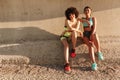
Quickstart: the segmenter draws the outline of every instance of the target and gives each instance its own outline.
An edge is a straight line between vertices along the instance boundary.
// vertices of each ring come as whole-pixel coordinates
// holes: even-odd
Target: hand
[[[92,47],[94,43],[90,40],[89,43]]]
[[[82,22],[82,19],[79,18],[76,20]]]

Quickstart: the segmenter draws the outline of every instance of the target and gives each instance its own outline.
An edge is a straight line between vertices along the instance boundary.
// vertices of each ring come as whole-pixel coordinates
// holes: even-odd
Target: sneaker
[[[98,60],[104,60],[102,52],[98,52],[97,55],[98,53]]]
[[[93,63],[91,67],[93,71],[94,69],[94,71],[97,70],[97,64],[95,63]]]
[[[71,69],[69,63],[67,63],[64,65],[64,69],[65,73],[71,73]]]
[[[73,58],[77,57],[76,56],[75,49],[72,49],[71,52],[70,56]]]

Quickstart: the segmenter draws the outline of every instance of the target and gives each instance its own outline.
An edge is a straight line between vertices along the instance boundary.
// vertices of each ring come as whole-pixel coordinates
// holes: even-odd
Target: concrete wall
[[[67,7],[72,6],[77,7],[81,14],[83,10],[83,7],[87,5],[88,5],[92,7],[94,11],[101,11],[109,9],[118,8],[119,8],[120,1],[118,0],[108,0],[110,1],[106,0],[33,0],[35,1],[31,0],[9,0],[11,1],[7,0],[0,0],[0,20],[1,22],[12,21],[29,21],[48,19],[62,17],[64,16],[64,12]]]
[[[119,21],[120,23],[120,15],[119,17],[120,11],[120,0],[0,0],[0,40],[1,46],[4,44],[4,45],[9,44],[19,44],[19,46],[14,46],[1,47],[0,49],[0,54],[3,55],[19,55],[26,56],[31,59],[31,63],[38,64],[47,64],[62,63],[63,61],[63,49],[61,44],[59,40],[59,36],[63,29],[65,16],[64,18],[64,12],[68,7],[73,6],[75,7],[79,10],[81,14],[80,16],[82,16],[83,8],[87,5],[92,7],[93,11],[93,16],[97,16],[96,17],[98,21],[97,31],[100,37],[105,35],[108,36],[112,35],[116,35],[116,36],[120,34],[120,32],[118,28],[115,27],[120,26]]]

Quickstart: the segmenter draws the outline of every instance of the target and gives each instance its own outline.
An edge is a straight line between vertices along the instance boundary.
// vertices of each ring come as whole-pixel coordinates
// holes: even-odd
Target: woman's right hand
[[[83,22],[81,18],[78,18],[77,21]]]

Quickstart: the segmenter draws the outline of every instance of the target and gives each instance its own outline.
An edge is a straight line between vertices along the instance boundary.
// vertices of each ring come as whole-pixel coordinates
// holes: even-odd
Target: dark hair
[[[75,14],[76,19],[79,15],[79,14],[78,10],[74,7],[70,7],[66,9],[68,10],[65,11],[65,15],[68,20],[70,20],[70,14]]]
[[[92,11],[91,7],[87,6],[85,7],[84,8],[84,13],[86,9],[91,9]]]

